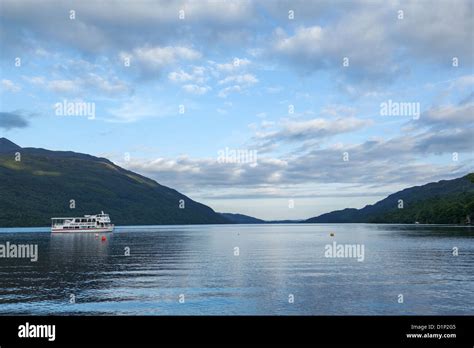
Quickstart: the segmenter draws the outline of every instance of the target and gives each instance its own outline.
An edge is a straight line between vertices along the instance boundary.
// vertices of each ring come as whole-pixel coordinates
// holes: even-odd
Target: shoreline
[[[321,226],[326,225],[330,226],[349,225],[369,225],[392,226],[410,226],[427,227],[425,226],[434,227],[450,227],[469,228],[474,227],[473,225],[459,224],[418,224],[396,223],[261,223],[239,224],[234,223],[232,224],[189,224],[157,225],[131,225],[115,226],[115,231],[129,228],[138,229],[146,229],[157,228],[162,229],[166,228],[168,229],[184,227],[223,226],[266,226],[270,225],[277,226],[305,226],[314,225]],[[19,232],[23,232],[14,230],[25,230],[25,232],[51,233],[51,226],[22,226],[20,227],[0,227],[0,233]],[[83,232],[72,232],[69,234],[80,234]]]

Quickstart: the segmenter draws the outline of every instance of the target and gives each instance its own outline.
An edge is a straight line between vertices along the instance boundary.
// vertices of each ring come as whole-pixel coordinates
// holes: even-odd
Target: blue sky
[[[109,158],[117,164],[150,177],[220,211],[242,213],[266,219],[300,219],[347,207],[362,207],[404,187],[460,176],[472,171],[474,140],[473,2],[459,0],[454,7],[450,1],[70,1],[1,1],[0,8],[1,67],[0,102],[0,134],[22,146],[82,152]],[[65,102],[95,105],[94,117],[56,114],[55,104]],[[381,103],[418,105],[420,113],[382,114]],[[225,149],[257,153],[257,160],[219,160],[219,153]]]

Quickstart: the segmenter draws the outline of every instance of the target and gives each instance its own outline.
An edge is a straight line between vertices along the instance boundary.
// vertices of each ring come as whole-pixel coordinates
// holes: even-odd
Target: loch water
[[[474,311],[474,227],[435,225],[317,224],[260,224],[252,225],[138,226],[118,227],[114,233],[97,236],[93,233],[51,234],[47,228],[0,228],[0,243],[38,245],[38,260],[34,262],[27,258],[0,258],[0,314],[75,315],[392,315],[472,315]],[[363,257],[327,257],[327,249],[335,243],[340,246],[363,246]]]

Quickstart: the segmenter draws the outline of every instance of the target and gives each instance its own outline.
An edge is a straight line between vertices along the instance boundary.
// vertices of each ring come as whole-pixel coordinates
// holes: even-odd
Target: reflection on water
[[[39,260],[0,258],[0,314],[116,314],[149,315],[176,314],[298,314],[309,315],[354,314],[474,314],[474,229],[468,227],[413,225],[368,225],[364,224],[328,225],[291,224],[287,225],[231,225],[122,227],[112,234],[104,234],[106,241],[93,233],[61,234],[15,229],[0,229],[0,243],[38,244]],[[339,244],[364,244],[365,260],[360,262],[353,258],[324,258],[324,246],[335,241]],[[404,303],[398,303],[398,294],[403,294]],[[453,256],[453,248],[457,248],[460,256]],[[289,302],[290,295],[294,295],[294,303]]]

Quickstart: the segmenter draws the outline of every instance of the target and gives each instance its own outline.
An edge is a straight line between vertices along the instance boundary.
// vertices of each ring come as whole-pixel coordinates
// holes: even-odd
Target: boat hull
[[[51,231],[53,233],[109,233],[113,232],[114,228],[113,225],[112,227],[102,228],[97,228],[77,229],[70,229],[52,228]]]

